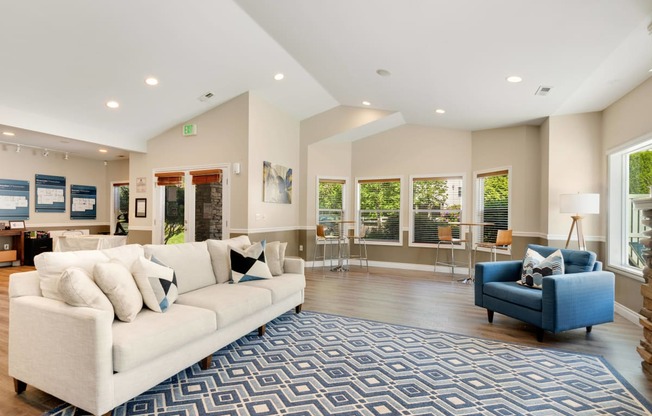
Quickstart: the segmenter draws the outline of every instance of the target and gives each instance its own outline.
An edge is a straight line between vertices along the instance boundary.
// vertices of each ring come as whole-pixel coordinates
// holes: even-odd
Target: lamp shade
[[[594,193],[577,193],[573,194],[560,194],[560,212],[563,213],[588,214],[598,214],[600,209],[600,194]]]

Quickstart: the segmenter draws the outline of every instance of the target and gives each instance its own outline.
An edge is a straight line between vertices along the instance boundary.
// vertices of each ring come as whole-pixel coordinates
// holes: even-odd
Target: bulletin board
[[[25,220],[29,219],[29,181],[0,179],[0,220]]]
[[[66,177],[36,174],[35,179],[36,196],[35,209],[36,212],[40,212],[61,213],[65,212],[65,197]]]
[[[71,202],[70,219],[96,219],[97,211],[97,192],[95,186],[75,185],[71,185]]]

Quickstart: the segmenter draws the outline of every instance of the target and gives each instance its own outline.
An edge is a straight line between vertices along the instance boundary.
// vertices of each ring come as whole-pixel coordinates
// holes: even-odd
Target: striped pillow
[[[518,281],[519,284],[539,289],[542,289],[543,276],[557,275],[564,274],[564,261],[561,250],[557,250],[545,258],[537,252],[528,248],[523,263],[523,267],[521,275],[521,280]]]

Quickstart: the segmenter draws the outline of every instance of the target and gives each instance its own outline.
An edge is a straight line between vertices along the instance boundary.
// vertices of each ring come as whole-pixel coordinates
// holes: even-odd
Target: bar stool
[[[477,243],[475,247],[474,254],[474,264],[477,253],[478,247],[487,248],[491,250],[490,258],[492,262],[496,261],[497,248],[507,248],[511,247],[512,243],[512,236],[513,232],[510,228],[510,230],[497,230],[496,241],[492,243]],[[510,249],[510,259],[512,259],[512,253]]]
[[[321,244],[322,248],[322,256],[318,258],[322,260],[322,269],[324,268],[326,259],[325,254],[327,244],[330,248],[330,263],[332,269],[333,253],[333,243],[338,242],[338,238],[335,236],[327,236],[325,233],[325,229],[324,225],[318,224],[316,227],[315,242],[315,246],[313,254],[313,259],[312,268],[314,269],[317,258],[317,252]]]
[[[361,268],[363,259],[366,263],[366,268],[368,272],[368,258],[366,240],[366,235],[368,228],[363,225],[360,227],[360,231],[359,235],[355,235],[355,230],[350,228],[347,236],[351,241],[350,247],[354,244],[357,239],[358,245],[359,250],[357,255],[349,254],[349,259],[358,259],[360,262],[360,266]]]
[[[438,226],[438,239],[435,263],[434,266],[435,273],[437,265],[441,265],[452,268],[452,274],[455,274],[455,259],[454,255],[455,251],[455,245],[462,243],[467,241],[464,239],[454,238],[452,234],[452,226]],[[442,244],[450,246],[451,252],[451,263],[439,262],[439,251]]]

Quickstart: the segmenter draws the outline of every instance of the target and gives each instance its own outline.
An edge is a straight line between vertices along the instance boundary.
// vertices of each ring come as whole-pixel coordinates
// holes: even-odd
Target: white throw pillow
[[[284,273],[283,267],[287,242],[273,241],[265,245],[265,260],[273,276],[278,276]]]
[[[93,275],[96,283],[112,303],[115,313],[119,320],[126,322],[131,322],[141,310],[143,306],[143,298],[130,271],[122,264],[116,260],[112,260],[108,262],[95,264]]]
[[[113,259],[117,260],[130,270],[134,262],[145,255],[143,246],[139,244],[130,244],[101,250],[109,259]]]
[[[206,242],[191,242],[187,243],[164,245],[161,244],[144,246],[146,258],[156,257],[162,263],[174,269],[177,278],[179,294],[181,294],[215,284],[216,280]]]
[[[58,290],[58,286],[59,280],[63,273],[70,267],[79,267],[92,275],[95,264],[102,262],[108,262],[109,258],[102,252],[95,250],[90,250],[86,251],[58,252],[47,252],[39,254],[33,259],[40,279],[40,286],[44,297],[61,301],[65,301]]]
[[[207,246],[210,256],[213,270],[217,283],[225,283],[231,280],[230,257],[230,247],[234,247],[243,250],[252,245],[247,235],[242,235],[240,236],[224,240],[216,240],[212,239],[206,240]]]
[[[178,296],[178,291],[176,278],[174,270],[158,262],[154,256],[150,261],[142,257],[134,262],[132,270],[133,276],[142,295],[145,305],[150,309],[156,312],[165,312],[171,304],[175,302]]]
[[[86,270],[76,267],[70,267],[63,272],[58,284],[58,290],[66,303],[72,306],[81,307],[88,307],[96,309],[109,311],[114,315],[114,309],[110,301],[93,280],[92,276]]]
[[[254,244],[245,250],[242,250],[235,247],[230,247],[230,255],[231,271],[233,282],[236,283],[254,280],[271,279],[272,275],[265,261],[265,241]]]

